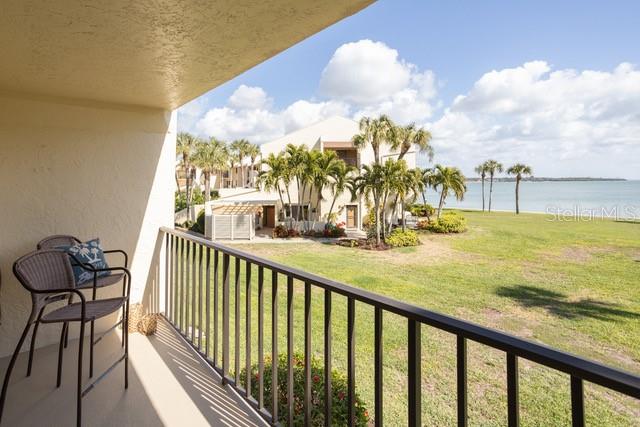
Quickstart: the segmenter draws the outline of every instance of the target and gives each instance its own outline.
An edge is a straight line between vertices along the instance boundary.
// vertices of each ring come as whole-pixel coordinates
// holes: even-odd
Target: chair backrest
[[[67,254],[61,250],[49,250],[51,249],[32,252],[23,256],[14,262],[13,267],[14,274],[25,288],[32,293],[45,290],[75,288],[75,282],[72,267]]]
[[[59,246],[69,246],[82,242],[77,238],[70,235],[52,235],[41,240],[37,245],[37,250],[46,249],[53,249]]]

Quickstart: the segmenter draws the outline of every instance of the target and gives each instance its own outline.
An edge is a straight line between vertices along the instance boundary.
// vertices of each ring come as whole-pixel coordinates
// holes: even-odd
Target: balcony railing
[[[272,378],[278,379],[278,294],[281,290],[279,278],[286,278],[286,298],[287,412],[288,425],[293,425],[294,403],[293,370],[294,336],[294,280],[304,283],[304,408],[305,424],[309,425],[312,409],[311,392],[311,328],[313,320],[311,316],[312,289],[320,289],[324,294],[324,403],[325,425],[331,424],[332,307],[333,295],[347,298],[347,400],[349,425],[355,425],[356,374],[355,369],[356,345],[355,322],[356,302],[374,309],[374,419],[376,427],[382,425],[384,406],[383,357],[383,314],[390,313],[406,319],[408,343],[408,419],[405,423],[411,426],[422,426],[421,369],[421,329],[424,324],[456,336],[457,424],[467,426],[467,342],[472,341],[504,352],[506,356],[507,410],[508,426],[519,425],[518,360],[524,358],[570,376],[571,416],[573,426],[585,426],[584,382],[590,382],[640,400],[640,377],[536,343],[324,278],[169,228],[163,228],[166,246],[165,317],[222,377],[225,383],[237,389],[265,420],[273,424],[279,422],[277,386],[272,387],[272,396],[264,396],[263,374],[267,368],[264,361],[265,304],[270,304],[272,344],[271,353]],[[258,396],[251,396],[251,347],[257,332],[258,360]],[[253,331],[252,293],[257,285],[257,331]],[[271,300],[265,302],[265,278],[271,274]],[[243,314],[240,294],[243,287],[240,279],[244,265],[244,278],[245,305]],[[244,360],[241,362],[241,332],[244,328]],[[246,380],[241,385],[240,374],[242,367],[246,369]],[[271,399],[271,413],[265,409],[265,399]],[[230,313],[232,288],[234,293],[234,313]],[[230,371],[232,346],[235,372]],[[257,267],[257,277],[254,285],[252,273]],[[234,323],[232,335],[231,319]]]

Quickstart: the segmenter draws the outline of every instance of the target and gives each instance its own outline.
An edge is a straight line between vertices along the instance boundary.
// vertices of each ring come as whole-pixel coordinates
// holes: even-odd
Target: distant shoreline
[[[534,182],[595,182],[599,181],[610,182],[614,182],[627,181],[627,179],[621,178],[609,178],[587,177],[559,177],[561,178],[553,177],[523,177],[521,181]],[[495,182],[515,182],[515,177],[500,177],[492,179]],[[466,179],[469,182],[481,182],[481,177],[470,177]],[[485,182],[489,180],[489,178],[485,178]]]

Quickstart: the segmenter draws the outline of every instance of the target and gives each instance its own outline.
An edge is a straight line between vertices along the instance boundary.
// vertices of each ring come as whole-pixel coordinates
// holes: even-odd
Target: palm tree
[[[344,161],[340,161],[332,171],[330,175],[331,180],[329,185],[333,198],[327,216],[327,222],[332,222],[332,215],[336,200],[346,189],[353,189],[352,182],[350,176],[351,172],[355,170],[355,168],[346,164]]]
[[[402,231],[406,231],[405,218],[405,212],[406,200],[410,198],[414,201],[423,186],[422,179],[422,172],[419,168],[413,169],[407,169],[406,166],[401,164],[401,169],[395,177],[395,181],[391,185],[395,194],[395,198],[392,211],[397,213],[398,203],[401,209]]]
[[[383,176],[381,185],[382,193],[382,208],[383,238],[387,233],[387,227],[389,227],[390,229],[391,221],[387,225],[387,217],[386,213],[387,209],[387,203],[391,194],[396,193],[401,186],[402,181],[401,177],[407,169],[406,162],[403,160],[388,159],[383,166],[382,171]]]
[[[435,176],[434,169],[430,168],[426,168],[421,170],[421,181],[422,185],[421,192],[424,206],[427,204],[426,197],[426,192],[429,188],[433,188],[434,184],[434,178]]]
[[[360,175],[355,178],[353,184],[355,194],[363,196],[368,200],[371,195],[374,201],[375,223],[375,228],[376,244],[380,245],[381,241],[380,236],[381,229],[380,224],[380,215],[383,175],[383,166],[379,164],[375,164],[371,165],[363,165]]]
[[[380,150],[382,145],[392,139],[392,133],[395,126],[389,117],[382,115],[376,119],[372,119],[368,117],[361,118],[359,122],[359,127],[360,133],[354,136],[352,140],[353,143],[356,148],[361,149],[371,146],[374,153],[375,164],[380,165]]]
[[[399,150],[398,160],[401,160],[409,151],[413,146],[417,146],[420,152],[427,154],[430,162],[433,158],[434,152],[430,143],[432,136],[430,132],[422,128],[418,128],[413,123],[405,127],[397,126],[391,133],[392,138],[391,143],[391,148],[394,150]]]
[[[293,144],[288,144],[285,149],[288,161],[288,168],[290,171],[292,176],[295,177],[296,181],[298,197],[298,206],[296,220],[300,222],[302,208],[303,196],[306,190],[306,185],[308,182],[309,174],[308,165],[309,167],[308,155],[309,151],[306,145],[301,145],[297,146]]]
[[[180,132],[177,137],[176,144],[176,153],[180,158],[180,162],[185,174],[186,186],[185,184],[187,214],[189,214],[192,181],[195,174],[195,169],[191,163],[191,156],[198,142],[198,138],[186,132]],[[179,182],[177,182],[179,192]],[[176,182],[177,181],[177,174],[176,177]]]
[[[246,184],[245,171],[245,167],[243,161],[248,154],[250,143],[245,139],[241,139],[239,140],[235,140],[230,144],[230,148],[234,156],[233,160],[237,161],[240,169],[240,174],[241,178],[236,180],[236,187],[244,187]]]
[[[340,159],[335,151],[328,150],[321,153],[317,160],[313,161],[313,169],[312,186],[316,191],[316,203],[315,207],[318,220],[320,219],[320,204],[323,198],[322,191],[331,181],[331,177],[335,175],[336,171],[344,165],[344,161]]]
[[[193,164],[200,169],[204,177],[205,185],[205,201],[210,201],[210,192],[211,175],[216,172],[224,168],[228,160],[228,153],[225,143],[212,137],[209,142],[200,141],[196,146],[193,156]]]
[[[253,173],[254,169],[255,169],[256,163],[257,158],[261,155],[261,151],[259,146],[255,144],[249,144],[247,148],[247,156],[249,156],[251,163],[252,179],[250,183],[252,186],[255,185],[255,181]]]
[[[491,212],[492,198],[492,193],[494,174],[503,172],[503,165],[495,160],[489,160],[484,163],[486,171],[489,175],[490,179],[490,187],[489,198],[488,211]]]
[[[482,189],[482,210],[484,213],[485,209],[485,182],[487,170],[487,167],[486,162],[477,166],[474,170],[481,177]]]
[[[277,190],[283,208],[286,208],[283,197],[281,185],[280,184],[285,182],[287,163],[286,159],[281,152],[277,157],[272,153],[265,159],[263,159],[263,163],[268,167],[268,169],[260,172],[258,175],[258,184],[262,186],[265,191]]]
[[[532,167],[522,164],[518,163],[507,169],[507,174],[514,175],[516,176],[515,198],[516,204],[516,214],[519,214],[519,186],[523,175],[532,175]]]
[[[465,177],[459,169],[455,167],[446,167],[436,164],[435,169],[434,188],[437,190],[439,186],[441,193],[438,210],[437,217],[439,220],[446,199],[449,195],[452,191],[458,201],[463,200],[464,194],[466,191]]]

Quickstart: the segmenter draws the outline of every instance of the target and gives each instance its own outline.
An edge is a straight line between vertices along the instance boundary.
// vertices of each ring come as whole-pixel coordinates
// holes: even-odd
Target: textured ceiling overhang
[[[173,109],[210,90],[311,35],[369,5],[373,0],[139,0],[9,0],[0,2],[0,92],[6,92]]]

